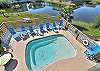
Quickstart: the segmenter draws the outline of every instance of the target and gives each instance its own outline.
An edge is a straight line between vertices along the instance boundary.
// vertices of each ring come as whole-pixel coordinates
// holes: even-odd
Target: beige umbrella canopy
[[[9,62],[10,59],[12,58],[10,53],[6,53],[8,54],[4,54],[4,55],[0,57],[0,66],[2,66]]]

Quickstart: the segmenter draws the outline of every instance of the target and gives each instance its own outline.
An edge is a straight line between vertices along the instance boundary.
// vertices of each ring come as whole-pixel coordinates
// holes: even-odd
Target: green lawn
[[[11,13],[11,14],[9,14],[9,17],[3,17],[3,16],[0,16],[0,25],[2,22],[8,22],[6,24],[9,27],[10,26],[14,27],[14,28],[17,28],[22,25],[24,26],[26,26],[26,27],[30,25],[38,25],[42,23],[42,24],[48,22],[52,23],[53,21],[59,21],[59,16],[57,16],[55,17],[55,16],[51,16],[47,14],[29,14],[29,13],[20,12],[18,15],[17,13]],[[23,18],[30,18],[32,20],[32,23],[25,23],[21,21],[20,22],[18,20],[22,20]],[[3,33],[0,31],[0,36],[3,36],[4,32]],[[2,29],[2,31],[5,31],[5,29]],[[16,21],[17,20],[17,21]],[[5,28],[5,27],[4,27]]]
[[[0,24],[3,22],[11,21],[22,20],[24,18],[30,18],[32,20],[32,24],[36,24],[36,22],[39,24],[42,23],[47,22],[51,22],[55,20],[57,21],[59,18],[60,17],[51,17],[50,15],[46,14],[31,14],[23,12],[19,12],[21,13],[12,13],[8,14],[8,17],[6,17],[0,16]],[[23,24],[25,23],[20,22],[12,23],[14,22],[10,23],[10,25],[18,26],[18,25]],[[38,20],[36,21],[36,18],[38,18]],[[15,24],[16,25],[14,25],[14,24]]]
[[[98,28],[93,28],[93,23],[89,23],[76,21],[73,21],[73,25],[81,31],[86,34],[89,35],[97,37],[99,36],[100,38],[100,29]]]

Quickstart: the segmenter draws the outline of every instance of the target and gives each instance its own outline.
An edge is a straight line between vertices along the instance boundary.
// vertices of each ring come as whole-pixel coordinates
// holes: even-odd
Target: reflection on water
[[[58,11],[53,9],[53,7],[49,6],[45,6],[45,7],[37,9],[29,9],[28,11],[29,13],[40,14],[49,14],[55,16],[57,16],[59,14]]]
[[[31,3],[23,3],[19,4],[19,7],[17,9],[18,12],[24,12],[24,11],[35,14],[49,14],[55,16],[59,15],[59,12],[55,7],[51,6],[47,3],[43,3],[39,2],[41,3],[35,3],[37,4]]]
[[[96,16],[100,15],[100,5],[95,6],[97,7],[88,7],[84,6],[79,8],[75,10],[74,9],[73,17],[74,15],[74,20],[77,20],[89,22],[94,22],[96,20]]]

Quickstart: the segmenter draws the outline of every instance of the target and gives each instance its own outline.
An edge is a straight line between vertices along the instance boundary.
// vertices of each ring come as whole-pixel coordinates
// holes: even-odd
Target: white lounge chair
[[[0,66],[3,66],[9,62],[12,57],[13,56],[9,53],[5,54],[1,56],[0,57]]]

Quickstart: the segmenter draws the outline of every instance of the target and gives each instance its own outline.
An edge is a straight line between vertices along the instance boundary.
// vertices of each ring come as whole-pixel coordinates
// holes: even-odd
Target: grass
[[[89,23],[77,21],[73,21],[73,25],[81,31],[86,34],[92,36],[96,37],[100,37],[100,32],[99,28],[94,28],[93,26],[94,24],[93,23]]]
[[[10,14],[8,14],[9,16],[7,17],[0,16],[0,23],[2,23],[2,22],[7,22],[10,21],[10,23],[7,24],[8,25],[9,24],[9,25],[12,25],[17,27],[22,24],[25,26],[26,25],[27,26],[27,24],[22,22],[18,22],[16,20],[22,20],[23,18],[30,18],[32,20],[32,23],[29,23],[29,24],[36,24],[37,25],[41,23],[44,23],[44,22],[51,22],[55,20],[57,21],[59,19],[59,17],[52,17],[50,15],[47,14],[29,14],[30,13],[20,12],[20,13],[10,13]],[[38,18],[37,21],[36,18]],[[13,21],[11,22],[11,21]]]
[[[12,27],[17,28],[22,25],[28,27],[26,26],[33,25],[39,25],[39,24],[48,22],[52,23],[54,21],[59,21],[59,16],[53,17],[55,16],[51,16],[47,14],[30,14],[25,12],[22,12],[18,13],[11,13],[10,12],[9,17],[6,17],[0,16],[0,24],[3,22],[8,22],[5,24],[9,27]],[[22,20],[24,18],[30,18],[32,21],[32,23],[25,23],[21,21],[17,21],[20,20]],[[5,34],[5,27],[6,26],[2,26],[2,28],[4,28],[4,29],[1,30],[0,32],[0,36],[4,36],[2,35]],[[3,31],[3,32],[2,33],[2,31]]]

